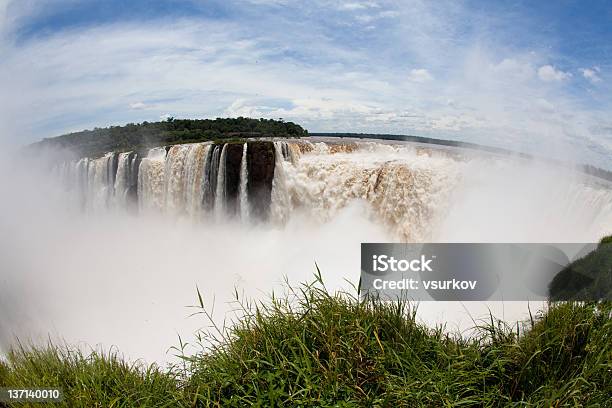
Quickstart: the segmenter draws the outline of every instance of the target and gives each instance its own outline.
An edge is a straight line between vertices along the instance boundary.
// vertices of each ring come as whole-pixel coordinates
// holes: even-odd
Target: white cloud
[[[140,102],[136,102],[132,103],[129,105],[130,109],[134,109],[136,110],[143,109],[144,109],[148,106],[144,103],[139,101]]]
[[[6,17],[6,12],[9,0],[0,0],[0,32],[1,34],[4,28]]]
[[[509,79],[521,81],[525,81],[530,79],[534,76],[535,72],[534,68],[530,61],[520,60],[516,58],[505,58],[498,64],[492,66],[493,70],[497,72],[506,79]]]
[[[411,82],[422,83],[433,80],[433,76],[431,75],[427,69],[421,68],[419,69],[412,69],[409,74],[409,79]]]
[[[441,116],[433,119],[431,125],[433,129],[445,131],[462,131],[471,128],[479,128],[484,126],[485,124],[483,121],[469,115],[461,114],[463,115],[455,115]]]
[[[581,72],[585,79],[589,80],[593,84],[597,83],[601,81],[601,79],[599,75],[600,71],[600,67],[593,67],[592,69],[590,68],[582,68],[578,70]]]
[[[0,0],[0,38],[11,29],[15,19],[17,19],[18,15],[12,15],[8,12],[12,2],[11,0]]]
[[[565,87],[552,87],[542,81],[563,81],[571,75],[546,64],[559,58],[548,50],[510,50],[489,34],[472,41],[462,41],[456,26],[465,14],[458,4],[450,3],[450,11],[433,2],[419,2],[409,5],[394,3],[390,9],[381,1],[371,14],[391,13],[398,17],[363,38],[330,31],[311,10],[299,16],[303,23],[262,12],[259,17],[238,21],[183,20],[145,21],[76,28],[45,36],[37,36],[18,44],[7,42],[0,63],[0,90],[12,98],[0,98],[0,125],[3,131],[13,126],[26,144],[34,139],[86,128],[167,118],[166,114],[177,117],[241,116],[279,118],[295,121],[314,131],[342,131],[421,134],[428,136],[459,139],[517,149],[544,149],[559,144],[598,141],[603,137],[591,134],[605,119],[610,106],[603,102],[597,111],[583,104]],[[324,2],[326,10],[337,10],[337,3]],[[354,7],[354,19],[365,11]],[[580,154],[590,154],[587,146]],[[0,131],[1,138],[11,133]],[[593,161],[606,159],[596,155]]]
[[[67,5],[74,4],[82,0],[47,0],[43,1],[37,0],[0,0],[0,37],[4,33],[9,32],[21,23],[29,18],[46,16],[52,11]]]
[[[370,13],[358,15],[354,18],[358,21],[362,23],[367,24],[378,20],[395,18],[399,16],[399,12],[391,10],[387,10],[376,13]],[[374,28],[376,26],[368,26]]]
[[[359,1],[355,2],[346,2],[339,5],[339,9],[342,10],[354,11],[355,10],[363,10],[373,8],[379,8],[380,6],[378,3],[370,1],[365,1],[357,2]]]
[[[350,101],[336,99],[314,98],[299,98],[291,100],[291,108],[280,108],[267,105],[256,100],[250,100],[243,98],[236,99],[223,113],[228,116],[233,116],[277,118],[286,118],[290,119],[297,118],[301,120],[333,120],[338,117],[352,117],[360,115],[364,117],[377,114],[379,110],[376,107]]]
[[[287,5],[290,0],[244,0],[248,3],[261,6],[282,6]]]
[[[543,65],[538,70],[538,77],[543,81],[547,82],[558,81],[562,81],[571,78],[572,74],[568,72],[564,72],[555,68],[554,66],[550,65]]]
[[[554,112],[555,108],[555,106],[549,101],[543,98],[539,98],[535,101],[535,105],[540,111],[548,113],[550,112]]]

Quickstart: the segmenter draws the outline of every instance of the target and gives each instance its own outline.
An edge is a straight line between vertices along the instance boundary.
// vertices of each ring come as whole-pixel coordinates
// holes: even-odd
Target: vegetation
[[[164,372],[154,365],[147,367],[137,364],[128,364],[115,353],[104,354],[96,352],[86,355],[79,351],[50,345],[47,349],[28,349],[20,348],[9,353],[6,365],[0,362],[0,386],[10,386],[16,388],[42,387],[47,388],[61,388],[64,393],[62,402],[57,406],[72,407],[156,407],[184,405],[184,393],[180,388],[178,378],[170,372]],[[49,406],[49,404],[33,403],[14,406]]]
[[[550,303],[548,309],[521,326],[511,327],[492,318],[475,328],[475,335],[468,337],[448,333],[441,327],[432,329],[416,321],[415,308],[407,301],[385,302],[373,297],[360,297],[347,293],[328,293],[319,274],[313,283],[304,285],[281,298],[273,296],[269,302],[251,304],[235,299],[242,318],[230,328],[217,328],[198,291],[198,314],[207,318],[213,329],[197,335],[203,351],[191,356],[183,355],[184,343],[175,348],[184,363],[163,369],[155,365],[128,364],[115,352],[85,354],[78,350],[52,345],[42,349],[20,347],[10,352],[4,362],[0,361],[0,386],[62,388],[65,397],[58,407],[153,407],[332,406],[336,407],[387,406],[427,407],[458,406],[489,407],[516,406],[573,407],[578,406],[607,407],[612,399],[612,301]],[[611,237],[605,237],[594,252],[575,262],[576,270],[589,274],[588,268],[609,268]]]
[[[554,301],[561,300],[604,299],[608,301],[612,301],[612,235],[602,239],[597,248],[583,257],[577,260],[565,268],[555,276],[549,287],[550,299]]]
[[[44,148],[67,149],[73,151],[80,156],[96,157],[110,151],[141,151],[148,148],[158,146],[214,140],[233,140],[237,138],[268,137],[298,137],[307,136],[308,132],[300,126],[292,122],[285,122],[281,120],[263,119],[239,118],[224,118],[196,120],[190,119],[178,119],[170,118],[163,122],[143,122],[139,124],[130,123],[124,126],[113,126],[106,128],[97,128],[46,139],[30,146],[34,149]]]
[[[59,406],[81,407],[208,406],[356,406],[491,406],[607,406],[612,398],[612,303],[552,303],[547,312],[533,318],[525,332],[492,320],[479,327],[475,336],[468,338],[446,334],[441,328],[431,330],[416,321],[414,311],[407,302],[388,303],[371,298],[360,299],[348,294],[329,294],[319,279],[281,299],[273,297],[270,302],[256,305],[241,304],[244,317],[235,327],[220,331],[220,338],[200,337],[203,344],[213,344],[197,355],[184,358],[184,365],[163,371],[156,366],[128,365],[115,354],[93,353],[89,355],[53,346],[43,350],[21,348],[10,353],[5,365],[0,364],[0,386],[24,387],[28,386],[63,387],[65,398]],[[201,312],[208,316],[200,297]]]

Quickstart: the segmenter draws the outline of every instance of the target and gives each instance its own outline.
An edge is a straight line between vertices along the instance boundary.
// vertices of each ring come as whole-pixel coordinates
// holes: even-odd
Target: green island
[[[608,407],[612,398],[612,302],[550,302],[546,310],[534,316],[522,327],[511,327],[494,319],[476,324],[472,337],[449,333],[442,327],[429,328],[417,321],[414,306],[407,302],[386,302],[349,293],[329,294],[319,271],[312,282],[290,290],[286,297],[271,297],[269,301],[254,304],[235,299],[244,317],[228,329],[209,329],[197,334],[202,351],[186,356],[183,342],[172,349],[182,362],[166,368],[125,361],[117,351],[108,353],[92,352],[88,354],[66,346],[49,345],[45,348],[22,347],[14,349],[0,365],[0,386],[23,387],[61,387],[65,398],[56,406],[69,407],[231,407],[253,406],[352,407],[376,406],[437,407],[464,406],[475,407],[530,406],[553,407]],[[207,327],[211,327],[212,319],[198,290],[197,308]],[[609,243],[612,238],[607,237],[601,243]]]
[[[238,139],[269,137],[295,138],[307,136],[308,132],[299,125],[292,122],[286,122],[282,120],[245,118],[189,119],[177,119],[170,117],[166,121],[154,122],[130,123],[123,126],[114,126],[81,131],[44,139],[29,146],[33,149],[67,149],[82,157],[98,157],[107,152],[116,152],[133,151],[142,152],[151,147],[164,146],[176,144],[209,141],[226,142]]]
[[[282,120],[260,118],[256,119],[243,117],[207,119],[178,119],[171,117],[164,121],[154,122],[131,123],[121,126],[113,126],[80,131],[43,139],[26,147],[28,151],[49,149],[60,150],[68,150],[79,157],[97,158],[108,152],[121,152],[134,151],[144,157],[149,148],[169,145],[210,141],[217,143],[236,142],[251,138],[295,138],[315,136],[336,138],[340,140],[344,138],[368,138],[437,145],[478,150],[486,152],[529,158],[534,158],[531,155],[497,147],[486,146],[473,143],[410,135],[358,133],[337,132],[333,133],[310,133],[298,124]],[[580,165],[579,169],[583,172],[612,182],[612,171],[589,165]],[[552,159],[538,158],[551,163],[564,165],[565,164]]]

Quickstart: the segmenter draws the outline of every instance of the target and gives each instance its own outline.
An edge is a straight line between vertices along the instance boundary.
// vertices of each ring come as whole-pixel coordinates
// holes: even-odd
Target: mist
[[[129,359],[164,363],[174,360],[169,348],[178,344],[178,334],[186,342],[194,341],[194,333],[208,322],[192,314],[197,301],[196,286],[218,324],[234,316],[233,291],[248,299],[264,300],[283,290],[285,276],[293,285],[312,280],[317,262],[328,290],[348,289],[359,280],[361,242],[397,242],[397,236],[379,217],[369,201],[347,198],[330,217],[313,217],[303,210],[294,212],[286,224],[264,223],[245,224],[235,220],[194,222],[190,220],[150,213],[135,215],[119,210],[91,213],[79,211],[61,184],[49,172],[49,163],[42,158],[6,157],[0,159],[0,171],[4,192],[0,207],[0,258],[2,273],[0,280],[0,346],[5,353],[18,340],[25,344],[43,344],[49,340],[86,348],[116,348]],[[476,157],[452,163],[453,183],[443,195],[429,239],[439,242],[584,242],[599,240],[603,234],[612,232],[612,191],[606,183],[543,164],[494,156]],[[525,302],[427,302],[419,305],[419,318],[430,325],[445,324],[449,330],[466,330],[490,312],[510,323],[527,318],[529,311]],[[448,163],[446,156],[430,159],[438,171]],[[544,306],[540,303],[530,305],[532,312]]]
[[[370,238],[383,241],[388,239],[383,230],[368,220],[358,221],[359,204],[347,209],[331,223],[315,228],[309,227],[306,220],[298,219],[281,229],[264,225],[246,226],[236,222],[205,222],[200,224],[152,215],[133,216],[120,211],[92,215],[76,211],[58,183],[42,172],[40,163],[30,166],[23,164],[2,171],[7,200],[3,200],[1,212],[2,240],[0,247],[3,274],[0,289],[0,342],[5,352],[18,338],[24,343],[41,344],[50,339],[88,348],[99,346],[104,349],[115,346],[130,359],[142,358],[148,361],[168,361],[167,348],[178,344],[178,334],[187,340],[207,322],[189,315],[195,311],[187,306],[197,304],[196,285],[200,290],[207,306],[214,310],[219,323],[234,306],[230,303],[235,289],[247,298],[265,299],[274,289],[282,290],[284,277],[295,283],[312,280],[316,261],[323,272],[330,287],[341,287],[344,277],[358,277],[360,241]]]

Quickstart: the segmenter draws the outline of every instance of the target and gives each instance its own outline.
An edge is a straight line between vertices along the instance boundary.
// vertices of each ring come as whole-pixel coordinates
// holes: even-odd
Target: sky
[[[410,134],[469,141],[612,168],[612,6],[606,1],[495,1],[277,0],[106,0],[0,0],[0,141],[6,146],[18,146],[66,132],[175,117],[180,118],[210,118],[235,116],[281,118],[301,124],[311,132],[365,132]]]

